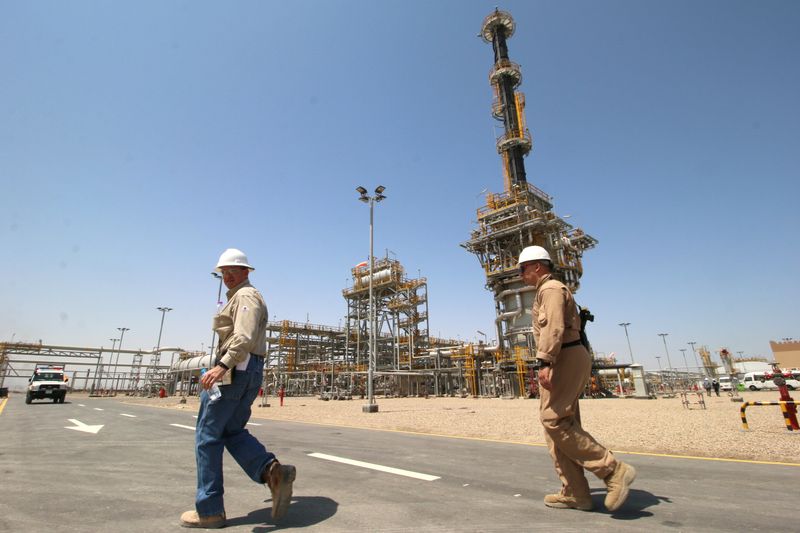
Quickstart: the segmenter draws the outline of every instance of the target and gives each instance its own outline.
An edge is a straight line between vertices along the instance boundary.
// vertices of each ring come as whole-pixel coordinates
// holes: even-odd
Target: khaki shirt
[[[570,291],[564,284],[547,274],[540,279],[536,287],[537,291],[532,311],[533,321],[533,331],[537,349],[536,358],[553,363],[561,350],[562,343],[568,343],[580,339],[580,320],[577,306]]]
[[[246,360],[249,354],[264,355],[266,351],[266,331],[268,312],[266,305],[259,291],[252,286],[246,279],[239,285],[226,292],[228,300],[226,304],[213,319],[212,326],[219,336],[218,353],[223,355],[218,360],[231,369]]]

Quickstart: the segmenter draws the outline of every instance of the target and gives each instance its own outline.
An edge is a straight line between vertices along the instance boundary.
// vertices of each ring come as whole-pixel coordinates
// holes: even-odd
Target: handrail
[[[796,406],[796,402],[792,401],[780,401],[776,402],[744,402],[740,409],[740,414],[743,426],[743,430],[749,430],[745,414],[745,411],[747,407],[752,405],[757,406],[776,405],[780,405],[786,426],[788,431],[793,431],[789,409],[790,406]]]

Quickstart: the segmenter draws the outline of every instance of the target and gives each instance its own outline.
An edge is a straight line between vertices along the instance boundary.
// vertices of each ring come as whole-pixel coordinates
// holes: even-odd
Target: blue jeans
[[[233,375],[232,384],[220,386],[222,397],[210,404],[207,391],[201,392],[196,432],[197,490],[196,499],[196,510],[200,516],[210,516],[224,513],[223,460],[223,447],[227,450],[252,480],[262,484],[261,475],[275,458],[245,427],[251,415],[251,406],[258,394],[262,381],[264,358],[251,355],[246,371],[232,369]]]

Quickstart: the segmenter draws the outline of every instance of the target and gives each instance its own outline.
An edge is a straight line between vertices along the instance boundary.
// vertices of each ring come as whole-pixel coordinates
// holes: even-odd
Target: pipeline
[[[525,286],[517,289],[508,289],[498,293],[495,297],[495,301],[498,302],[505,297],[513,294],[517,305],[515,310],[502,313],[497,316],[495,320],[497,324],[511,320],[519,316],[524,313],[524,308],[522,302],[522,298],[521,293],[534,291],[537,289],[532,286]]]

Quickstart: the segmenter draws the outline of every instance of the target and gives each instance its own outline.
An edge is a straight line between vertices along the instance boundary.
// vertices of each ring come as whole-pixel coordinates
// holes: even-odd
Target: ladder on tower
[[[296,365],[296,340],[289,337],[289,328],[290,322],[287,320],[282,321],[281,333],[279,339],[279,345],[280,353],[285,357],[286,365],[286,372],[294,372]]]
[[[158,351],[152,355],[150,362],[145,371],[144,384],[140,391],[143,396],[152,396],[155,392],[153,389],[156,383],[158,368],[160,361],[160,352]],[[138,376],[138,367],[137,369],[137,378]],[[141,361],[141,354],[140,359]]]
[[[520,396],[525,397],[526,393],[525,380],[527,369],[526,361],[523,357],[528,351],[527,347],[515,346],[514,348],[515,354],[516,372],[518,380],[519,390]]]
[[[475,358],[472,350],[472,346],[468,346],[465,352],[465,356],[464,360],[465,364],[465,378],[473,396],[477,397],[479,394],[477,380],[477,373],[475,367]]]

